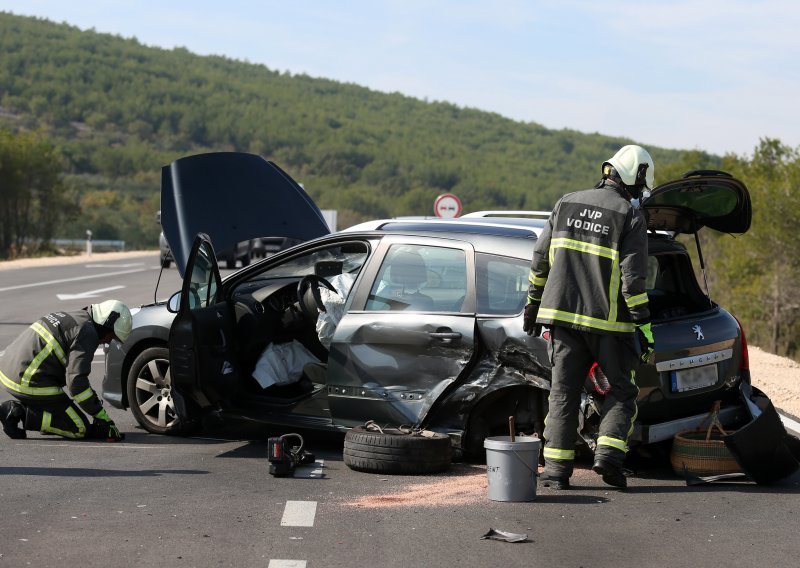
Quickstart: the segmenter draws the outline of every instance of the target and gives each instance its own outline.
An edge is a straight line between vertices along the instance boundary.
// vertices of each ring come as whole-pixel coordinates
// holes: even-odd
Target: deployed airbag
[[[308,363],[319,361],[306,347],[294,339],[293,341],[286,343],[272,343],[267,346],[260,356],[253,372],[253,376],[264,389],[276,385],[285,385],[297,382],[301,378],[304,366]]]

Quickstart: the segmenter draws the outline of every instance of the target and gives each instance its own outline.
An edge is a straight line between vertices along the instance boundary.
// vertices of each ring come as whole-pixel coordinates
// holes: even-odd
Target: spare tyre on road
[[[344,463],[353,470],[372,473],[393,474],[425,474],[441,472],[448,469],[452,458],[451,442],[447,435],[430,431],[401,428],[380,428],[372,422],[350,429],[345,436],[343,455]]]

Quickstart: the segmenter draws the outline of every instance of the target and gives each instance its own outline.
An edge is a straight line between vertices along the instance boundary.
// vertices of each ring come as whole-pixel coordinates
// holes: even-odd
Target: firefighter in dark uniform
[[[609,485],[626,488],[627,481],[622,468],[637,412],[636,401],[638,393],[635,377],[640,361],[651,357],[653,344],[647,295],[645,289],[648,252],[646,218],[632,203],[647,188],[653,188],[654,165],[649,153],[640,146],[627,145],[602,164],[602,178],[595,188],[565,195],[557,203],[535,246],[531,267],[528,301],[524,314],[524,330],[530,334],[540,334],[542,325],[550,328],[550,353],[552,365],[552,384],[544,433],[545,469],[539,480],[544,486],[567,490],[573,470],[581,393],[591,365],[597,362],[609,380],[612,388],[605,398],[592,469]]]
[[[54,312],[44,316],[30,326],[8,347],[0,358],[0,382],[15,399],[0,403],[0,421],[6,434],[13,439],[26,438],[26,430],[38,431],[73,439],[90,438],[121,440],[123,436],[110,418],[89,382],[92,360],[98,346],[116,339],[122,343],[130,334],[132,323],[130,309],[118,300],[109,300],[74,312]],[[90,424],[84,412],[94,418]]]

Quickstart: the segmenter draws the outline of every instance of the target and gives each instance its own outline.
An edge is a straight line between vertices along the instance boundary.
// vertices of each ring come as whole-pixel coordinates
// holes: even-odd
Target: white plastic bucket
[[[497,436],[484,439],[488,480],[488,496],[490,500],[499,501],[531,501],[535,499],[536,493],[538,459],[541,441],[538,437],[528,436],[516,436],[512,443],[510,436]]]

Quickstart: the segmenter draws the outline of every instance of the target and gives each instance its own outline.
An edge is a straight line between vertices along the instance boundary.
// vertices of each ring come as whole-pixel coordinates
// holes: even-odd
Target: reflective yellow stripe
[[[625,332],[633,332],[635,325],[631,322],[615,322],[573,313],[547,308],[540,308],[538,314],[539,317],[583,326],[606,331]]]
[[[551,250],[555,248],[565,248],[604,257],[613,260],[618,260],[619,252],[611,248],[601,246],[596,244],[565,238],[556,238],[551,240]]]
[[[44,346],[36,355],[22,374],[20,381],[21,386],[26,387],[30,384],[33,377],[38,371],[43,361],[49,357],[50,353],[54,353],[63,366],[67,364],[61,347],[50,332],[41,323],[37,322],[31,325],[31,329],[37,333],[45,342]]]
[[[5,387],[14,392],[31,396],[50,396],[63,394],[62,388],[57,386],[39,387],[32,387],[25,385],[21,385],[8,378],[7,376],[0,371],[0,381]]]
[[[629,308],[631,308],[648,302],[648,297],[646,293],[643,293],[638,295],[630,297],[631,298],[626,298],[626,303]]]
[[[610,259],[612,263],[608,293],[609,303],[609,318],[603,323],[612,323],[617,321],[618,311],[618,298],[621,279],[620,277],[619,254],[617,250],[592,243],[566,238],[556,238],[551,240],[550,262],[553,263],[554,248],[562,248],[599,256]],[[605,325],[594,325],[590,323],[582,323],[582,325],[599,329],[622,331],[632,331],[633,328],[619,329]],[[602,323],[605,320],[594,320]],[[583,318],[587,316],[577,316]],[[595,318],[587,318],[593,320]]]
[[[84,422],[78,414],[71,406],[66,409],[66,414],[70,417],[77,427],[77,432],[72,432],[59,429],[51,426],[52,414],[46,411],[43,412],[43,417],[42,421],[41,432],[51,433],[73,439],[80,439],[85,437],[86,431],[86,427]]]
[[[549,459],[559,460],[566,461],[570,461],[574,460],[575,456],[575,450],[569,450],[554,448],[544,447],[543,454],[544,458]]]
[[[623,440],[618,439],[607,436],[599,436],[597,442],[598,447],[602,445],[612,447],[617,449],[627,454],[628,448],[627,443]]]
[[[621,283],[620,268],[617,258],[612,258],[612,268],[611,277],[609,285],[609,322],[616,322],[618,314],[618,303],[619,291]]]
[[[58,358],[62,365],[66,366],[67,362],[67,358],[60,344],[53,336],[46,327],[37,322],[36,322],[30,326],[34,331],[42,337]]]
[[[38,371],[42,363],[49,357],[51,353],[54,353],[62,365],[66,366],[66,358],[60,345],[46,328],[37,321],[29,327],[40,336],[45,341],[45,345],[36,355],[23,373],[20,383],[21,387],[27,387],[33,377]]]
[[[529,278],[529,283],[534,284],[532,285],[542,287],[546,284],[547,280],[547,277],[538,277],[536,276],[532,273],[530,273]]]
[[[86,390],[75,396],[73,400],[77,403],[79,403],[89,399],[95,394],[92,388],[88,387]]]
[[[630,449],[626,441],[633,433],[635,421],[638,416],[638,405],[636,405],[634,398],[634,412],[631,418],[629,430],[626,434],[626,440],[623,440],[608,436],[598,436],[597,443],[598,446],[602,445],[615,448],[625,453]],[[636,387],[635,377],[635,370],[631,370],[630,375],[630,382]],[[636,386],[637,394],[637,398],[639,390]]]

